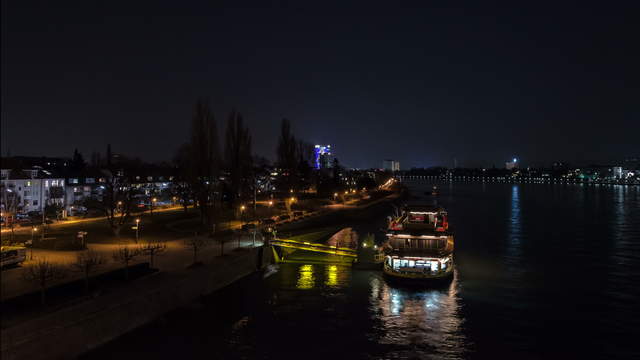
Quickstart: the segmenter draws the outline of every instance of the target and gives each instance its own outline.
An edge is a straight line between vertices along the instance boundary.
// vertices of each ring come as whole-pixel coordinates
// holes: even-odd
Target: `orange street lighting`
[[[273,201],[269,201],[268,204],[270,206],[274,205],[273,204]]]
[[[153,198],[152,200],[153,202],[157,202],[157,198]]]
[[[245,210],[245,206],[243,204],[240,208],[241,211],[244,211]]]

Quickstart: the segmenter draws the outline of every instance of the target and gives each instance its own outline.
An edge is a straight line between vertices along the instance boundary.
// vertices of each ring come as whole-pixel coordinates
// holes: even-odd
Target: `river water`
[[[89,358],[101,358],[140,359],[142,355],[155,359],[209,358],[214,359],[360,359],[563,358],[639,358],[637,335],[640,323],[640,190],[636,187],[609,186],[452,183],[440,185],[438,202],[448,210],[451,226],[456,235],[456,274],[451,282],[437,288],[407,288],[387,283],[378,271],[357,270],[337,265],[283,264],[270,276],[255,275],[235,284],[189,308],[178,310],[89,354]],[[350,225],[362,235],[372,233],[382,242],[386,213],[376,218]],[[407,183],[413,194],[421,194],[433,185],[425,182]]]

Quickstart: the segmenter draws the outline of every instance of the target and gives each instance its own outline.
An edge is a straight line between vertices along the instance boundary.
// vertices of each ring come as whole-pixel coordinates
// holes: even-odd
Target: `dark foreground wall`
[[[153,320],[176,308],[187,305],[200,296],[211,293],[255,271],[259,267],[265,264],[270,252],[255,248],[234,253],[211,264],[175,273],[159,273],[133,283],[125,289],[102,296],[20,324],[3,330],[1,334],[1,360],[26,359],[61,359],[74,358],[83,353]]]

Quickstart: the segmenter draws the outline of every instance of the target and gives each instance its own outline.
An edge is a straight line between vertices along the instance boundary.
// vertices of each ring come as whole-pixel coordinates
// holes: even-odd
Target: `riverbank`
[[[2,359],[51,359],[75,357],[108,342],[177,308],[187,306],[201,296],[212,293],[262,268],[270,262],[271,251],[262,247],[250,247],[246,240],[218,242],[217,246],[210,247],[201,257],[203,265],[195,267],[187,267],[188,259],[177,260],[171,257],[162,257],[160,261],[171,262],[171,266],[159,266],[161,271],[137,280],[112,292],[90,299],[84,299],[77,304],[35,317],[28,318],[2,329]],[[403,192],[398,189],[388,195],[361,205],[350,205],[335,209],[328,209],[299,221],[286,224],[284,228],[302,230],[319,223],[338,222],[348,218],[364,216],[382,205],[398,199]],[[219,256],[221,246],[225,246],[225,256]],[[230,250],[237,244],[235,252]],[[247,248],[240,248],[243,242]]]
[[[171,272],[161,272],[136,281],[134,286],[122,288],[107,295],[66,308],[39,318],[30,320],[2,330],[1,341],[1,349],[2,359],[56,359],[73,358],[110,341],[125,333],[154,320],[165,313],[176,308],[189,305],[193,300],[222,288],[268,264],[268,253],[260,247],[237,250],[229,255],[217,258],[200,266]]]

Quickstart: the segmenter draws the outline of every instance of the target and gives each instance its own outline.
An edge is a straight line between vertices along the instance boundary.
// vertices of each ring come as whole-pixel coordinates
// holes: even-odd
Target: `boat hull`
[[[407,283],[433,283],[446,282],[451,280],[453,276],[455,266],[452,264],[447,270],[447,271],[436,274],[432,274],[403,272],[402,273],[395,271],[386,265],[383,268],[383,273],[386,278],[393,281],[399,281]]]

